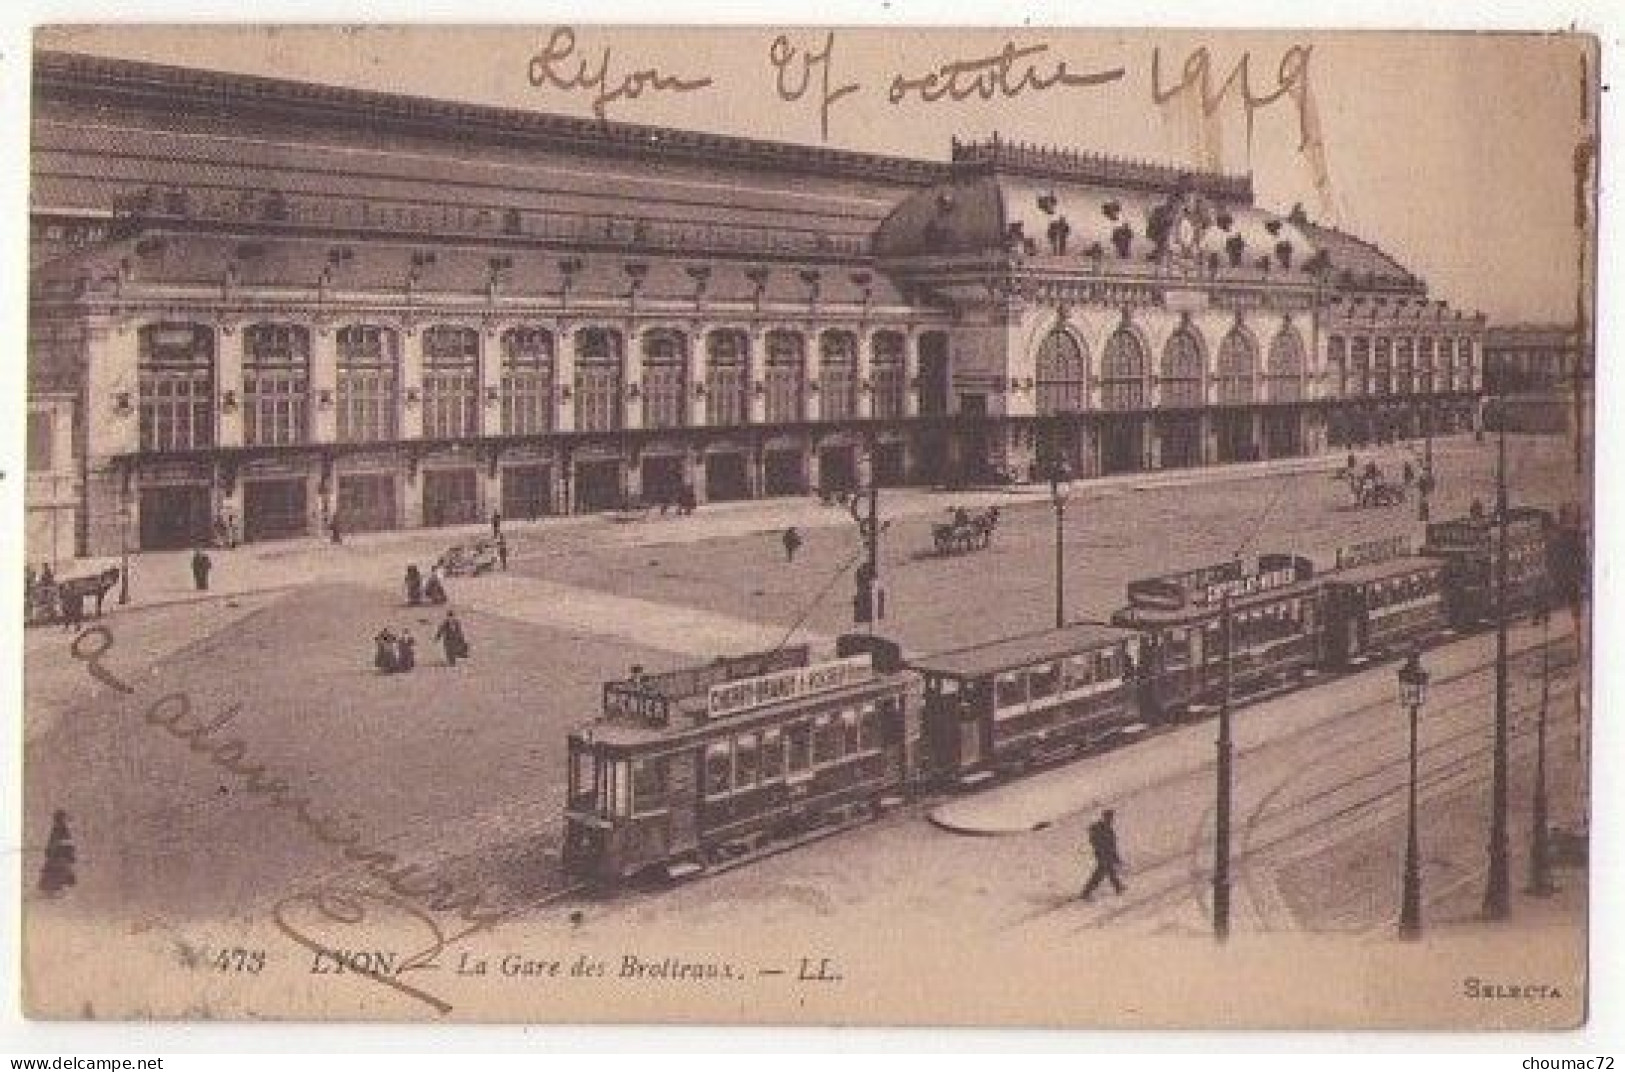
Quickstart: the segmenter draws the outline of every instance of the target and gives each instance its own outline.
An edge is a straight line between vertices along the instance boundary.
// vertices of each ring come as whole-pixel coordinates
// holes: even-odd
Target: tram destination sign
[[[707,698],[707,717],[715,719],[772,704],[776,704],[835,690],[869,680],[873,675],[871,656],[865,654],[716,685],[710,688]]]
[[[1335,563],[1337,569],[1349,569],[1405,557],[1411,555],[1411,542],[1408,534],[1360,543],[1337,548]]]
[[[1272,589],[1290,585],[1298,579],[1297,571],[1289,566],[1260,572],[1250,576],[1210,584],[1200,593],[1199,602],[1204,605],[1216,604],[1227,595],[1233,598],[1243,597]]]

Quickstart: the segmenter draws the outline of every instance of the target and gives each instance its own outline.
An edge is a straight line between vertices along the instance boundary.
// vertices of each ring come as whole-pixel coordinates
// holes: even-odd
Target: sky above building
[[[39,31],[37,46],[502,106],[937,159],[947,158],[951,139],[1005,139],[1252,175],[1258,202],[1283,213],[1300,202],[1311,217],[1376,242],[1426,279],[1434,295],[1498,321],[1573,320],[1580,272],[1574,165],[1577,144],[1592,136],[1581,92],[1590,71],[1585,38],[1558,35],[1333,33],[881,28],[646,28],[551,24],[532,27],[58,27]]]

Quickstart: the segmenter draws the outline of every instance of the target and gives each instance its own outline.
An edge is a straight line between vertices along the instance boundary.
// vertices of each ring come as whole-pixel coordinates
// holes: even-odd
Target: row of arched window
[[[1090,370],[1086,344],[1071,332],[1057,327],[1040,343],[1035,370],[1036,409],[1041,414],[1088,410]],[[1100,368],[1100,408],[1107,410],[1137,410],[1149,406],[1151,364],[1143,338],[1124,327],[1109,335],[1103,350]],[[1191,328],[1182,325],[1165,343],[1158,371],[1160,390],[1156,404],[1166,408],[1198,407],[1205,404],[1204,383],[1205,357],[1201,340]],[[1249,404],[1260,401],[1258,349],[1249,334],[1233,328],[1221,342],[1215,367],[1218,404]],[[1304,346],[1297,330],[1286,324],[1271,342],[1263,377],[1265,402],[1292,402],[1302,400],[1306,367]]]
[[[1328,360],[1340,394],[1346,396],[1377,396],[1474,390],[1475,385],[1474,345],[1471,337],[1354,336],[1350,339],[1334,334],[1328,341]]]
[[[357,323],[336,333],[336,391],[317,402],[335,409],[338,442],[372,442],[398,439],[404,409],[421,408],[422,436],[441,440],[481,435],[483,403],[494,407],[496,423],[486,434],[527,435],[553,431],[557,400],[570,400],[577,432],[608,432],[622,429],[627,400],[639,402],[644,428],[676,428],[691,423],[689,392],[703,397],[706,425],[735,426],[750,422],[751,394],[760,395],[766,423],[857,418],[860,394],[868,393],[874,418],[899,418],[907,412],[906,336],[893,330],[873,333],[867,381],[859,376],[858,335],[833,329],[816,335],[816,378],[809,375],[809,339],[798,331],[767,332],[761,356],[753,359],[749,335],[737,329],[715,329],[704,336],[703,379],[691,381],[688,335],[660,328],[640,335],[640,379],[630,384],[626,376],[624,336],[616,329],[591,327],[575,332],[573,382],[556,384],[554,333],[542,327],[514,327],[500,335],[500,372],[494,392],[481,400],[481,338],[477,330],[456,326],[433,326],[422,333],[421,395],[403,393],[400,333],[389,327]],[[205,324],[150,324],[140,331],[139,360],[141,440],[144,451],[200,449],[215,444],[215,331]],[[244,443],[252,446],[297,444],[308,440],[311,405],[311,342],[308,328],[263,322],[243,331],[242,399]]]

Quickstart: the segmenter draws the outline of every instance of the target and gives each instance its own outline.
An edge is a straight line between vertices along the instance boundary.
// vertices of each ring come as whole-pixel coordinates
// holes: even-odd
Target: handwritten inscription
[[[592,94],[591,109],[600,122],[607,121],[607,106],[622,100],[635,100],[647,93],[691,93],[711,86],[714,80],[709,76],[686,78],[661,72],[658,68],[649,67],[611,76],[612,49],[606,45],[598,55],[595,67],[591,60],[576,56],[576,33],[569,27],[559,27],[553,31],[546,45],[530,57],[527,72],[528,83],[534,88],[551,87],[567,91],[582,90]]]
[[[1058,87],[1070,88],[1091,87],[1122,80],[1126,72],[1122,67],[1082,74],[1071,72],[1065,60],[1054,60],[1045,74],[1030,60],[1048,53],[1048,44],[1019,47],[1008,40],[999,52],[976,58],[952,60],[913,78],[898,73],[890,82],[887,99],[894,105],[905,103],[912,97],[926,103],[948,100],[958,102],[974,97],[987,101],[996,97],[1013,98],[1029,92],[1038,93]]]
[[[769,49],[769,61],[775,72],[775,88],[779,101],[799,102],[807,93],[816,70],[820,81],[819,111],[821,136],[826,142],[829,138],[831,109],[841,99],[859,91],[862,87],[856,83],[835,84],[832,75],[835,33],[829,32],[821,50],[799,49],[784,34],[776,37]]]

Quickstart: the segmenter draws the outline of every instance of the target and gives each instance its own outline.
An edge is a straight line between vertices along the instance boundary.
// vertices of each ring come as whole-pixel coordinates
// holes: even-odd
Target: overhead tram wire
[[[783,649],[839,581],[852,571],[867,554],[867,549],[862,546],[833,572],[827,580],[804,607],[772,651],[777,652]]]

